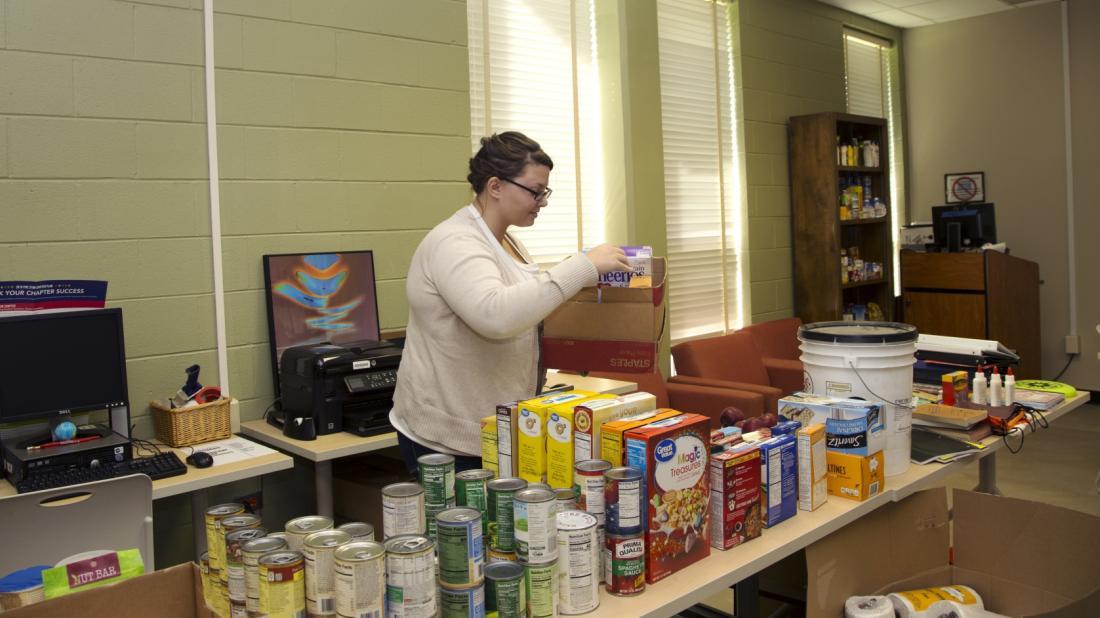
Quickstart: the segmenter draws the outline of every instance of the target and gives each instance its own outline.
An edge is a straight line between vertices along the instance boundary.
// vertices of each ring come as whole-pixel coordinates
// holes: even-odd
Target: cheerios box
[[[625,433],[626,463],[641,470],[645,481],[646,521],[646,581],[652,584],[708,556],[710,552],[709,506],[710,494],[709,454],[710,418],[699,414],[686,413],[629,430]]]
[[[652,394],[644,392],[635,392],[611,399],[599,400],[591,400],[574,407],[574,461],[580,461],[591,459],[602,459],[601,438],[603,425],[614,420],[637,414],[656,410],[656,397]]]
[[[573,483],[575,420],[575,409],[579,406],[615,399],[615,395],[599,394],[579,404],[572,401],[551,407],[548,411],[546,448],[547,456],[547,483],[553,488],[571,488]]]
[[[600,459],[607,461],[614,467],[625,465],[624,448],[625,433],[629,430],[681,414],[679,411],[668,408],[659,408],[653,410],[629,416],[613,421],[609,421],[602,426],[600,438],[601,448]]]
[[[517,446],[518,456],[517,460],[518,476],[529,482],[546,482],[547,463],[546,450],[546,426],[550,408],[568,403],[575,405],[597,395],[597,393],[586,391],[576,390],[522,401],[517,406]]]

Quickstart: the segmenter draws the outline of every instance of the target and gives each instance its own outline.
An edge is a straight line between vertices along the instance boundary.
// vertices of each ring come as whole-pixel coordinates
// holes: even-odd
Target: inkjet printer
[[[283,352],[280,365],[280,384],[282,408],[284,416],[284,434],[293,435],[295,427],[312,424],[304,433],[326,434],[347,431],[364,437],[394,431],[388,419],[402,351],[400,347],[390,342],[360,341],[342,343],[338,345],[325,343],[290,347]],[[293,437],[311,439],[307,434]]]

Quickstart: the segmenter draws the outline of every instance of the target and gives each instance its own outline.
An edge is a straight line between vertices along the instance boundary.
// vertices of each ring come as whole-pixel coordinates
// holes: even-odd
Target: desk
[[[633,597],[616,597],[601,590],[601,604],[591,617],[655,617],[672,615],[721,592],[864,516],[887,503],[899,501],[918,491],[934,486],[973,461],[969,458],[947,464],[911,465],[905,474],[887,478],[884,492],[861,503],[831,496],[822,507],[812,512],[801,511],[794,517],[774,527],[765,529],[762,536],[744,545],[725,551],[713,549],[709,557],[647,588],[643,594]],[[1051,422],[1088,402],[1090,393],[1079,391],[1076,396],[1044,414]],[[980,455],[979,465],[994,458],[995,453],[1004,446],[1000,437],[991,437],[983,442],[989,446]]]
[[[271,453],[249,459],[200,469],[189,466],[186,474],[152,481],[152,498],[155,500],[190,492],[193,535],[196,559],[206,548],[205,511],[208,506],[207,488],[231,482],[255,477],[274,472],[293,468],[293,459],[281,453]],[[6,479],[0,482],[0,497],[17,494],[15,489]],[[161,445],[162,449],[173,450],[183,462],[190,451],[190,449],[171,449]],[[135,445],[135,451],[141,450]]]
[[[301,457],[314,463],[317,514],[332,517],[334,500],[333,491],[332,460],[343,457],[367,453],[397,445],[397,434],[393,432],[369,437],[362,437],[346,432],[318,436],[316,440],[309,441],[297,440],[284,436],[280,430],[261,419],[241,423],[241,433],[260,442]],[[616,394],[625,394],[637,390],[637,383],[568,374],[559,374],[550,370],[547,380],[549,385],[565,382],[577,389]]]

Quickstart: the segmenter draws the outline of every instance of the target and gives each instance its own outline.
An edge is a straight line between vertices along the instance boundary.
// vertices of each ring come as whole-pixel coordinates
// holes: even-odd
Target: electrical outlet
[[[1065,352],[1069,355],[1076,355],[1080,353],[1080,338],[1076,335],[1067,335],[1065,338]]]

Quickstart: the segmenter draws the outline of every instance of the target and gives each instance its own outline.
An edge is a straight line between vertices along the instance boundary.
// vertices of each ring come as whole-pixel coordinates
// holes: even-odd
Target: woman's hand
[[[617,271],[630,271],[631,267],[623,250],[618,246],[610,244],[602,244],[588,251],[585,255],[593,264],[597,269],[600,275],[610,272]]]

